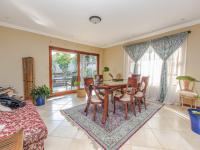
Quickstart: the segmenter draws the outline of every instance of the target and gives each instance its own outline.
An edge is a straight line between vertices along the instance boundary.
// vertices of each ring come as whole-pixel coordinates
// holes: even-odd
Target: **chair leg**
[[[135,101],[133,102],[131,102],[131,107],[132,105],[131,109],[132,107],[132,111],[136,117],[135,105]]]
[[[144,98],[144,105],[146,111],[146,100],[144,96],[143,100]]]
[[[93,121],[97,120],[96,119],[96,113],[97,105],[96,104],[92,105],[94,106],[94,111],[93,109],[94,113],[93,116]]]
[[[139,113],[141,113],[141,98],[136,99],[138,100],[138,105]]]
[[[124,104],[125,112],[125,119],[127,119],[128,106],[128,104],[126,103]]]
[[[84,112],[86,113],[86,117],[87,116],[90,103],[88,102],[86,106]]]
[[[114,108],[113,113],[115,113],[116,105],[115,106],[116,102],[114,99],[113,102]]]

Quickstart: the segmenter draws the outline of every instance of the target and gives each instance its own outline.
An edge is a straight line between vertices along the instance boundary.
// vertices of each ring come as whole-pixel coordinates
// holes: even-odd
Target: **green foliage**
[[[105,66],[103,70],[103,72],[109,72],[109,67]]]
[[[34,87],[32,90],[30,95],[34,98],[32,99],[37,99],[39,97],[43,97],[43,98],[51,96],[50,95],[50,89],[45,85],[41,85],[43,86]]]
[[[196,79],[190,76],[177,76],[176,79],[179,80],[183,80],[196,81]]]
[[[80,81],[75,81],[74,84],[74,86],[80,86]]]
[[[63,72],[66,73],[68,69],[68,67],[72,58],[71,58],[70,54],[60,53],[56,53],[55,60],[55,62],[59,65],[60,69],[62,69]]]

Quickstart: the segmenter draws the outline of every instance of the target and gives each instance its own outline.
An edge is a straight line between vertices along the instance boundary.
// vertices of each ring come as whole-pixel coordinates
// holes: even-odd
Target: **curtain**
[[[167,92],[166,97],[164,101],[165,104],[178,104],[179,102],[179,96],[178,92],[180,87],[179,88],[179,83],[176,79],[177,76],[184,75],[185,73],[186,58],[187,42],[185,41],[180,48],[179,48],[168,58],[167,63],[168,67],[167,74]]]
[[[146,98],[153,101],[159,100],[160,84],[161,71],[162,65],[162,60],[154,50],[151,46],[148,49],[138,62],[138,73],[142,75],[140,76],[149,76],[149,81],[147,90],[146,94]]]
[[[137,64],[139,59],[141,58],[148,48],[150,43],[151,42],[142,42],[144,43],[140,43],[128,46],[125,47],[125,50],[131,59],[135,62],[134,69],[134,73],[137,74],[138,72],[138,64]]]
[[[163,61],[162,66],[161,76],[160,83],[160,101],[163,102],[166,96],[167,90],[167,60],[182,44],[185,41],[188,34],[188,32],[183,32],[181,33],[157,39],[151,41],[151,45],[155,51]]]

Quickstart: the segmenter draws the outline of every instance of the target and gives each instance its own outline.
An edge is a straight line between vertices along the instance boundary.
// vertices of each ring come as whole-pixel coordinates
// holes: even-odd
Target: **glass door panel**
[[[94,77],[97,73],[97,68],[98,70],[97,64],[98,66],[97,61],[97,57],[96,55],[80,54],[80,83],[81,81],[80,86],[82,89],[84,86],[84,80],[82,80],[86,77]]]
[[[55,93],[60,92],[71,91],[76,89],[76,87],[74,84],[76,80],[77,82],[78,77],[77,62],[77,53],[68,52],[53,50],[51,51],[52,59],[52,92]]]

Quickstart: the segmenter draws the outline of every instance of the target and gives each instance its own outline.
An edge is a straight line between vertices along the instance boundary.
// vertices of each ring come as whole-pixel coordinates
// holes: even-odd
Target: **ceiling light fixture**
[[[91,16],[90,18],[89,16],[89,21],[94,24],[97,24],[101,22],[101,17],[97,16]]]

